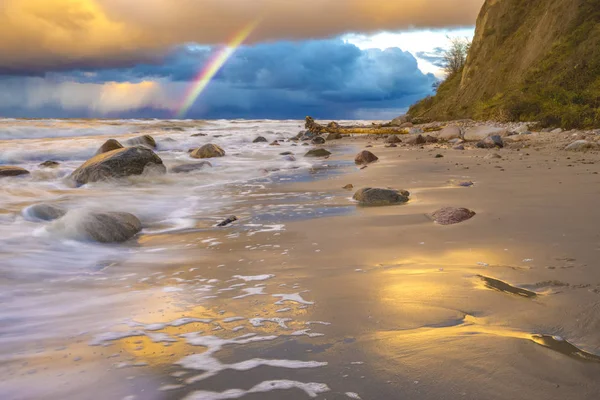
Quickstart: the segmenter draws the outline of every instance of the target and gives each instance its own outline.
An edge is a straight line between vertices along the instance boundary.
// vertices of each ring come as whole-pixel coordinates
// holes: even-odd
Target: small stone
[[[191,137],[203,137],[208,135],[204,133],[194,133],[196,134],[192,134]]]
[[[280,143],[277,141],[272,141],[274,142],[270,143],[270,146],[280,146]]]
[[[269,141],[265,138],[265,137],[259,136],[253,140],[253,143],[265,143]]]
[[[50,204],[41,203],[30,206],[24,209],[22,213],[25,218],[31,220],[46,221],[50,221],[61,218],[63,216],[68,212],[60,207]]]
[[[500,159],[502,158],[501,155],[500,155],[496,153],[489,153],[483,158],[488,160],[491,159]]]
[[[114,139],[109,139],[99,148],[95,154],[97,155],[105,153],[111,151],[124,148],[124,147],[121,143]]]
[[[448,225],[460,223],[470,219],[477,214],[475,212],[465,208],[446,207],[438,210],[429,216],[437,223],[441,225]]]
[[[317,145],[321,144],[325,144],[325,142],[326,142],[324,138],[320,136],[317,136],[313,138],[311,142],[313,144],[317,144]]]
[[[425,138],[425,142],[428,143],[436,143],[438,142],[438,138],[434,137],[430,135],[426,135]]]
[[[480,148],[502,148],[504,147],[504,143],[502,139],[499,135],[491,135],[493,136],[489,136],[481,141],[477,143],[477,147]]]
[[[595,150],[599,148],[598,144],[596,143],[585,140],[577,140],[568,145],[565,149],[565,150],[570,151],[577,151],[582,152],[580,151]]]
[[[376,156],[372,153],[369,151],[365,150],[361,152],[355,157],[355,163],[358,165],[368,164],[374,162],[378,160],[378,157]]]
[[[285,156],[289,155],[293,155],[293,153],[289,151],[285,151],[285,152],[280,153],[280,155]]]
[[[435,158],[442,158],[445,157],[441,154],[437,154],[436,153]]]
[[[169,172],[174,173],[187,173],[198,170],[202,169],[205,167],[212,167],[211,163],[207,161],[202,161],[202,162],[186,164],[176,166],[172,168]]]
[[[225,156],[225,152],[222,148],[217,145],[213,144],[207,144],[195,150],[191,153],[191,157],[200,159],[209,158],[221,157]]]
[[[412,145],[418,145],[425,144],[426,142],[426,140],[422,135],[418,134],[420,135],[412,136],[405,142]]]
[[[400,204],[408,202],[410,193],[404,190],[399,190],[376,188],[364,188],[359,190],[354,194],[353,199],[359,202],[360,205],[367,206],[382,206]]]
[[[385,143],[391,144],[395,144],[400,143],[403,141],[397,136],[399,135],[390,135],[385,139]]]
[[[348,184],[344,186],[343,189],[350,190],[351,190],[355,187],[351,184]]]
[[[453,149],[456,150],[465,150],[464,144],[463,146],[462,144],[460,145],[454,146]]]
[[[394,148],[398,147],[397,144],[393,143],[391,144],[386,145],[383,147],[388,148]]]
[[[332,154],[332,153],[328,151],[325,149],[312,149],[305,154],[305,157],[327,157]]]
[[[40,167],[47,168],[55,168],[59,166],[61,164],[58,162],[50,160],[49,160],[39,164]]]
[[[157,146],[155,141],[153,137],[149,135],[142,135],[144,136],[136,137],[132,138],[125,141],[126,144],[130,146],[137,146],[139,145],[151,148],[152,149],[156,149]]]

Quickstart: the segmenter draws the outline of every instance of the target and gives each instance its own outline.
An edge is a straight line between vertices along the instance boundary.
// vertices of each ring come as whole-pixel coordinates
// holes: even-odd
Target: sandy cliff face
[[[490,118],[506,120],[538,120],[548,125],[579,126],[600,126],[600,0],[487,0],[483,6],[477,21],[476,32],[466,65],[461,74],[450,77],[440,88],[436,97],[426,99],[411,108],[411,115],[435,119],[465,118]]]

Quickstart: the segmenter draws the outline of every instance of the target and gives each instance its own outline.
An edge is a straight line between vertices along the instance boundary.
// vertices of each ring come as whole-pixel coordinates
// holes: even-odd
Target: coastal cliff
[[[560,126],[564,128],[587,128],[600,126],[600,0],[487,0],[483,6],[477,21],[475,36],[464,68],[441,84],[436,95],[424,99],[410,108],[409,115],[431,120],[445,120],[461,118],[490,119],[505,121],[539,121],[542,126]]]

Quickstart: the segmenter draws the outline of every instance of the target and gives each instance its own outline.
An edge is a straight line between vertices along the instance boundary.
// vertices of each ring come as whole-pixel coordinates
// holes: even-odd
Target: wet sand
[[[345,139],[327,146],[334,155],[303,178],[283,175],[279,183],[266,185],[222,212],[238,216],[239,221],[225,228],[215,228],[213,219],[187,232],[142,235],[138,247],[158,249],[155,260],[120,259],[90,280],[60,282],[63,286],[89,284],[91,294],[100,285],[102,296],[114,296],[108,307],[97,306],[98,316],[122,322],[104,326],[83,326],[80,333],[33,342],[9,359],[5,348],[1,370],[6,398],[85,399],[306,399],[597,399],[600,395],[600,273],[597,263],[600,239],[596,224],[600,182],[600,155],[593,153],[566,153],[549,144],[497,151],[502,159],[483,159],[494,149],[457,151],[436,146],[384,148],[383,142],[362,137]],[[354,192],[343,189],[348,184],[360,187],[387,187],[410,190],[412,199],[407,204],[387,207],[359,207],[350,199]],[[425,215],[445,206],[467,207],[478,214],[469,221],[449,226],[436,225]],[[370,144],[379,161],[362,170],[352,164],[353,154]],[[473,181],[471,188],[456,185],[463,181]],[[290,149],[300,155],[306,148],[298,146]]]

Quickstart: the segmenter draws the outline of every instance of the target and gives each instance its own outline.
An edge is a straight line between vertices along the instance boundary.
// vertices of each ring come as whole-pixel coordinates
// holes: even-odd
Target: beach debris
[[[79,185],[115,178],[120,178],[133,175],[140,175],[147,171],[151,171],[157,173],[165,173],[166,169],[161,158],[150,149],[143,147],[132,147],[115,150],[94,156],[79,167],[70,175],[70,179]]]
[[[57,206],[51,204],[41,203],[30,206],[26,208],[22,211],[22,215],[28,220],[49,221],[54,220],[60,218],[66,214],[67,210]]]
[[[101,154],[115,150],[124,148],[124,147],[121,143],[114,139],[109,139],[97,150],[96,155]]]
[[[15,166],[0,166],[0,177],[10,177],[24,175],[30,174],[31,173],[27,170],[23,168]]]
[[[259,136],[253,140],[253,143],[265,143],[269,141],[265,138],[266,137],[261,136]]]
[[[201,147],[196,149],[191,153],[191,157],[200,159],[209,158],[221,157],[225,156],[225,152],[222,148],[217,145],[209,143]]]
[[[126,144],[130,146],[139,146],[139,145],[151,148],[152,149],[156,149],[157,145],[155,140],[152,136],[148,135],[142,135],[144,136],[136,137],[132,138],[125,141]]]
[[[169,170],[169,172],[174,173],[186,173],[194,171],[199,170],[205,167],[212,167],[211,163],[207,161],[201,161],[203,162],[185,164],[179,165],[174,167]]]
[[[410,194],[407,190],[400,190],[377,188],[363,188],[354,193],[353,199],[359,202],[360,205],[365,206],[383,206],[399,204],[408,202]]]
[[[356,155],[355,159],[355,163],[358,165],[368,164],[374,162],[378,160],[378,159],[379,158],[369,151],[365,150],[362,151]]]
[[[325,149],[321,149],[313,149],[309,151],[305,154],[305,157],[327,157],[332,154],[332,153]]]
[[[470,219],[477,214],[475,212],[465,208],[446,207],[432,213],[430,216],[435,222],[441,225],[448,225],[460,223]]]
[[[55,168],[59,166],[60,164],[59,162],[51,160],[47,160],[39,164],[40,167],[47,168]]]
[[[239,219],[235,216],[231,216],[226,219],[218,224],[216,225],[219,227],[224,227],[229,225],[238,220]]]

